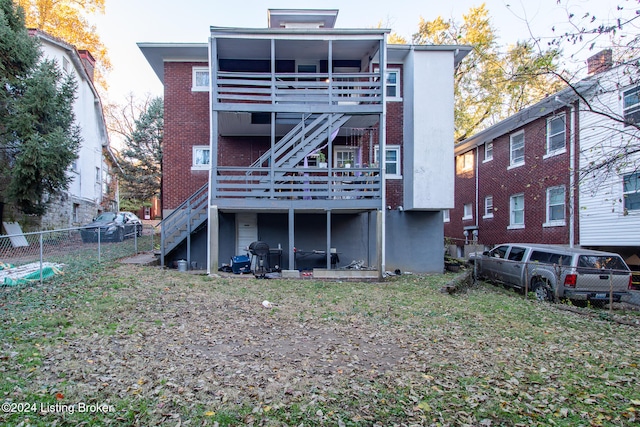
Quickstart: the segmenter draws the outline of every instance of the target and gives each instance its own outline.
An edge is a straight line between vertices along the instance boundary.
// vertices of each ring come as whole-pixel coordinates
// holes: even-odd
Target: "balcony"
[[[247,111],[300,111],[300,105],[307,105],[310,112],[312,109],[330,112],[338,111],[360,113],[382,113],[382,87],[378,73],[266,73],[225,72],[219,71],[214,86],[214,110],[229,111],[240,109]]]
[[[379,168],[352,168],[348,169],[306,168],[280,168],[274,171],[267,167],[242,168],[238,167],[218,167],[212,190],[212,199],[214,204],[221,208],[227,207],[240,208],[283,208],[292,207],[306,209],[380,209],[382,190]]]

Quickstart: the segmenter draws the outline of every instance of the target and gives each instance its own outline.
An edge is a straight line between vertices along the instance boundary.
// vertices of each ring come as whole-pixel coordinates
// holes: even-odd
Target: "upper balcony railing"
[[[225,72],[219,71],[214,86],[216,99],[221,103],[251,103],[288,104],[292,103],[305,104],[347,105],[382,105],[382,84],[377,73],[300,73],[261,73]]]

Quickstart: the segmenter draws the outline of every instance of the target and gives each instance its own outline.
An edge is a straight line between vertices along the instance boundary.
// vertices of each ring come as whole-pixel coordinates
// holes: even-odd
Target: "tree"
[[[19,5],[25,10],[26,24],[28,28],[36,28],[59,38],[81,50],[89,50],[96,60],[96,82],[106,89],[106,84],[103,75],[111,69],[111,64],[105,47],[97,33],[95,27],[89,23],[84,14],[104,13],[105,7],[105,0],[14,0]]]
[[[612,175],[620,175],[621,171],[640,170],[640,112],[625,115],[625,106],[636,104],[640,110],[639,91],[632,89],[640,84],[640,34],[637,29],[640,18],[640,0],[620,1],[615,10],[609,10],[604,20],[587,10],[580,13],[571,12],[569,1],[557,1],[566,8],[567,21],[554,26],[555,37],[548,40],[541,37],[536,40],[540,49],[548,47],[572,52],[562,68],[547,70],[550,74],[564,82],[579,99],[582,117],[591,117],[590,124],[599,136],[598,141],[590,140],[588,148],[581,148],[583,158],[592,159],[582,165],[579,172],[580,181],[589,181],[594,191]],[[591,55],[601,51],[602,65],[609,71],[589,74],[585,67],[584,55]]]
[[[560,52],[557,48],[550,48],[544,51],[538,51],[530,41],[521,41],[502,52],[497,42],[497,30],[492,26],[487,7],[483,4],[478,7],[472,7],[460,23],[438,17],[432,21],[420,20],[418,32],[412,36],[415,44],[428,44],[469,45],[474,48],[461,62],[454,74],[455,108],[455,138],[458,142],[528,106],[559,89],[562,84],[547,71],[554,68]]]
[[[3,103],[0,148],[3,156],[0,162],[0,181],[3,185],[5,200],[27,214],[43,215],[47,209],[48,202],[68,188],[70,180],[66,173],[68,168],[77,157],[77,153],[81,140],[78,127],[74,124],[73,103],[77,86],[73,76],[64,76],[53,61],[44,61],[34,64],[38,58],[37,43],[35,56],[32,50],[34,45],[25,38],[31,39],[28,34],[19,8],[14,9],[11,0],[0,0],[2,14],[0,46],[2,50],[9,53],[3,59],[3,64],[14,64],[10,67],[3,67],[2,98]],[[21,49],[12,51],[7,43]]]
[[[162,98],[147,99],[142,105],[137,105],[131,96],[127,105],[119,109],[112,105],[108,111],[110,130],[123,136],[125,140],[125,146],[118,156],[118,161],[122,169],[121,190],[121,206],[132,211],[138,209],[143,205],[150,202],[152,197],[160,197],[162,172],[162,148],[164,123],[163,118],[164,107]]]
[[[11,0],[0,0],[0,136],[3,142],[6,137],[6,117],[9,111],[8,105],[10,101],[17,93],[19,82],[26,77],[37,62],[40,54],[37,41],[29,36],[24,23],[24,15],[21,9],[15,9]]]

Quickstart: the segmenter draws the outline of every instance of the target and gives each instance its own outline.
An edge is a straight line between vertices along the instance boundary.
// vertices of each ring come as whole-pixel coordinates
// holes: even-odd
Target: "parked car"
[[[527,288],[534,293],[539,300],[554,301],[561,299],[578,300],[594,300],[609,301],[611,296],[616,303],[631,289],[632,283],[631,271],[619,254],[576,248],[568,248],[560,246],[517,243],[508,243],[499,245],[473,258],[475,273],[478,277],[519,289]]]
[[[101,241],[123,241],[126,237],[141,236],[143,228],[141,220],[134,214],[130,212],[121,212],[117,213],[111,212],[105,212],[94,218],[92,222],[84,226],[81,230],[81,235],[83,242],[94,242],[98,240],[98,234]]]

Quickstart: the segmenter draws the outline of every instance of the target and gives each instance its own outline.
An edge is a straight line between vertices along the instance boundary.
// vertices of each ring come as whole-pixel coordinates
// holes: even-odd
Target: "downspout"
[[[479,146],[476,146],[475,171],[475,225],[475,229],[478,230],[479,235]]]
[[[576,155],[577,133],[575,127],[575,114],[577,114],[577,109],[575,108],[575,104],[570,104],[570,127],[571,131],[570,140],[570,163],[569,186],[569,243],[569,247],[573,248],[575,244],[575,180],[576,166],[575,168]]]

